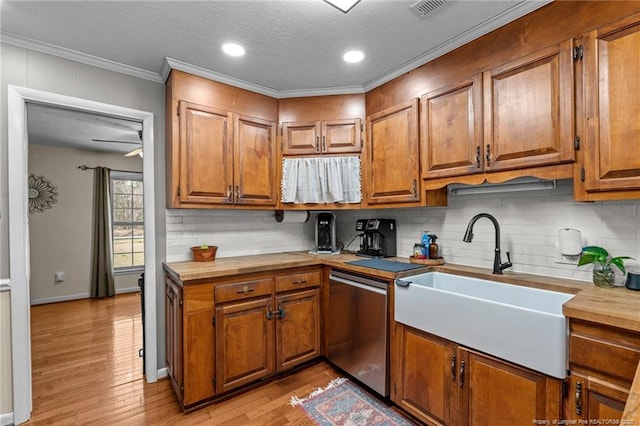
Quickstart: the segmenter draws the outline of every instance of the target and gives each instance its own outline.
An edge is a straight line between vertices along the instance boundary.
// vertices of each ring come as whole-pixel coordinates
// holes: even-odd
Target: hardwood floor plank
[[[142,329],[139,295],[134,293],[98,300],[83,300],[35,306],[31,308],[33,416],[26,424],[85,425],[194,425],[237,426],[251,425],[292,426],[314,425],[302,409],[291,407],[289,403],[292,395],[303,398],[317,388],[325,386],[339,374],[326,363],[320,362],[296,373],[273,381],[228,400],[214,403],[184,415],[174,394],[169,380],[165,378],[151,384],[145,382],[138,351],[142,344]]]

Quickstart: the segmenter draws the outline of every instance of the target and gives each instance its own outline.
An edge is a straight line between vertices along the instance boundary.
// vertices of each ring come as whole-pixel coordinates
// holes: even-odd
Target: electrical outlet
[[[555,245],[555,260],[554,258],[555,263],[564,264],[568,264],[577,265],[580,258],[580,254],[576,255],[570,255],[562,254],[560,251],[559,245],[557,242]]]

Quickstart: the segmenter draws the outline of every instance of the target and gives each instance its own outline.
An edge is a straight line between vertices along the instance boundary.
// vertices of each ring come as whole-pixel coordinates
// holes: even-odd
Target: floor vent
[[[422,19],[426,19],[430,15],[443,6],[447,3],[447,0],[423,0],[414,4],[410,8],[416,15]]]

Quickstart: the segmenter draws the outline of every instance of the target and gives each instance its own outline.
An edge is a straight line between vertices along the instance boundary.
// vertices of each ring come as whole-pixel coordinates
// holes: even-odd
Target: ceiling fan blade
[[[129,152],[124,155],[126,157],[130,157],[138,155],[142,153],[142,147],[139,147]]]
[[[114,140],[98,139],[92,139],[93,142],[104,142],[115,143],[128,144],[139,145],[142,143],[140,142],[122,141],[118,140]]]

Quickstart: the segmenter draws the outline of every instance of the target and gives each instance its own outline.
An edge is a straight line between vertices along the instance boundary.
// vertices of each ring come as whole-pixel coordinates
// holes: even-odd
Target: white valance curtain
[[[281,200],[285,203],[360,203],[362,198],[361,187],[360,158],[356,156],[328,156],[326,157],[292,158],[283,159],[282,195]]]

